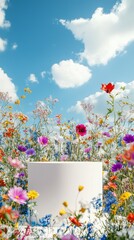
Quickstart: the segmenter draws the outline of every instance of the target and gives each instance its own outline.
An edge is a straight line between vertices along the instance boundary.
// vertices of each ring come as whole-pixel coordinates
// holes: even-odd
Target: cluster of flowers
[[[30,161],[102,161],[103,165],[103,201],[99,198],[92,201],[92,203],[79,203],[79,210],[75,211],[68,208],[68,203],[65,199],[63,203],[64,208],[59,211],[58,220],[62,222],[61,227],[53,235],[53,239],[60,239],[64,240],[69,239],[88,239],[102,239],[132,239],[132,232],[134,221],[134,186],[133,182],[134,176],[134,136],[133,132],[134,112],[134,106],[126,96],[119,98],[125,89],[123,86],[118,92],[112,83],[102,85],[101,89],[108,95],[108,103],[107,113],[103,116],[93,113],[93,107],[90,103],[82,102],[81,105],[88,121],[84,124],[77,124],[71,120],[63,123],[61,114],[52,117],[54,105],[59,101],[56,99],[48,98],[43,101],[38,101],[34,110],[32,118],[34,122],[32,123],[28,116],[20,112],[13,111],[13,104],[10,104],[11,100],[8,95],[0,92],[0,235],[1,239],[25,239],[31,233],[30,226],[38,226],[43,228],[52,227],[51,215],[49,214],[44,217],[37,222],[32,220],[32,216],[36,203],[34,200],[40,195],[34,189],[28,192],[27,171],[27,163]],[[17,105],[32,92],[28,87],[24,89],[25,94],[20,97],[15,103]],[[92,205],[96,211],[96,221],[91,221],[90,210]],[[27,228],[22,237],[19,229],[19,225],[27,225]],[[97,229],[95,232],[95,225],[98,219],[100,226],[99,236]],[[78,186],[78,194],[84,189],[84,186]],[[10,229],[6,226],[10,226],[13,230],[8,233]],[[30,120],[30,126],[27,124]],[[85,215],[87,220],[85,221]]]

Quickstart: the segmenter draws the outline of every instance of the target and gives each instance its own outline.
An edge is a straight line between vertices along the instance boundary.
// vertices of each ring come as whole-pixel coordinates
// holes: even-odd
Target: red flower
[[[87,133],[86,126],[82,124],[78,124],[76,127],[76,133],[81,136],[87,135],[85,134]]]
[[[6,184],[3,179],[0,179],[0,187],[2,187],[6,186]]]
[[[111,83],[107,83],[109,84],[102,84],[101,90],[102,90],[108,93],[111,93],[112,91],[115,87],[116,86]]]
[[[72,223],[77,226],[80,227],[82,225],[78,220],[76,217],[71,218],[70,216],[69,219],[71,222]]]
[[[134,213],[129,213],[127,217],[127,219],[130,223],[134,223]]]

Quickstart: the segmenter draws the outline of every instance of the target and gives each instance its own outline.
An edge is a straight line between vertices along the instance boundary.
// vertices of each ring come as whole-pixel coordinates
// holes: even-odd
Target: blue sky
[[[133,75],[134,49],[134,15],[133,17],[134,4],[133,0],[121,0],[117,2],[116,0],[26,0],[0,0],[0,91],[7,91],[14,99],[23,94],[24,87],[30,87],[32,94],[22,102],[21,109],[26,113],[31,112],[37,100],[42,100],[46,97],[51,96],[60,100],[55,109],[55,113],[61,113],[67,119],[73,118],[76,120],[85,121],[78,102],[86,98],[92,102],[95,98],[99,108],[100,99],[95,94],[100,91],[101,84],[111,82],[122,82],[126,85],[129,95],[132,96],[134,88]],[[103,111],[101,104],[100,106],[101,111]],[[89,95],[93,95],[92,99]]]

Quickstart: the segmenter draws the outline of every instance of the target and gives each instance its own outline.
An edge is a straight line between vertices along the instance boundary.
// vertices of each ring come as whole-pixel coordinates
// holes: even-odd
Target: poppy
[[[116,86],[111,83],[107,83],[109,84],[102,84],[101,90],[105,91],[105,92],[110,94],[115,87]]]
[[[69,219],[71,222],[72,223],[77,226],[80,227],[82,225],[78,220],[76,217],[69,217]]]

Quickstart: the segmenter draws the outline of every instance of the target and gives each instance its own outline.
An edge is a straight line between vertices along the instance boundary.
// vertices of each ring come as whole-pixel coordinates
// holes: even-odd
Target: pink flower
[[[10,157],[8,157],[8,160],[11,166],[15,168],[19,168],[18,169],[24,168],[24,165],[20,162],[22,161],[18,160],[17,156],[15,159],[13,159]]]
[[[82,124],[78,124],[76,127],[76,133],[81,136],[87,135],[85,134],[87,133],[86,126]]]
[[[62,155],[61,154],[60,160],[62,161],[66,161],[68,159],[68,155],[66,154]]]
[[[26,202],[26,200],[28,200],[27,194],[26,190],[24,190],[20,187],[13,186],[15,187],[13,188],[11,188],[8,193],[8,195],[10,198],[11,199],[15,202],[17,202],[19,204],[25,204]]]
[[[48,138],[44,136],[40,136],[39,138],[38,136],[38,143],[45,146],[46,145],[48,144]]]

